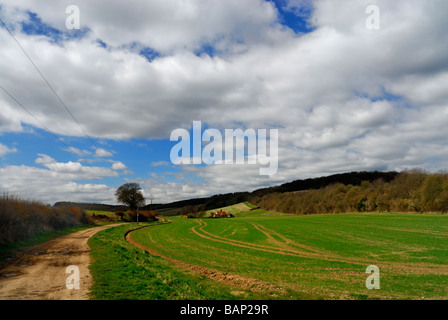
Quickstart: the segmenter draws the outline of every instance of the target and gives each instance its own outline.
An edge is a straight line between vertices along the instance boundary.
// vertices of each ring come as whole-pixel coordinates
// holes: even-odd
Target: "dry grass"
[[[0,196],[0,246],[5,246],[13,242],[17,242],[29,239],[34,237],[40,233],[48,231],[58,231],[77,226],[85,225],[90,223],[89,219],[84,211],[78,208],[72,207],[49,207],[37,201],[31,200],[25,200],[13,195],[4,194]]]

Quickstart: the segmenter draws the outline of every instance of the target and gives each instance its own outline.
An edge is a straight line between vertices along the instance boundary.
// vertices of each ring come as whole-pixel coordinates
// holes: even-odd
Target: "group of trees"
[[[399,173],[389,182],[379,179],[372,182],[364,181],[359,185],[336,183],[317,189],[283,193],[275,192],[251,199],[252,203],[269,210],[291,213],[304,214],[360,212],[448,212],[448,173],[437,173],[431,174],[421,170],[412,170]]]
[[[205,204],[203,204],[199,206],[197,205],[187,205],[181,208],[180,212],[183,216],[187,216],[191,218],[203,218],[206,214],[206,208]]]

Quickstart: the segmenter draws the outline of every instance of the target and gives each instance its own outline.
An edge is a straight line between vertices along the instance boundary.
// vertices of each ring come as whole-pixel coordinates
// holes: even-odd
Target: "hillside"
[[[190,205],[204,205],[206,210],[210,210],[218,208],[232,205],[247,201],[251,201],[256,198],[263,197],[264,195],[276,193],[285,193],[290,192],[324,188],[330,185],[340,183],[346,185],[360,186],[363,181],[367,181],[371,183],[377,180],[382,180],[387,183],[393,180],[399,173],[397,172],[384,172],[375,171],[371,172],[354,172],[338,174],[322,177],[297,180],[277,186],[263,188],[250,192],[244,192],[221,194],[216,195],[206,198],[185,200],[167,204],[155,205],[149,205],[144,208],[155,210],[166,208],[178,208]]]
[[[258,189],[251,192],[240,192],[221,194],[217,194],[209,197],[190,199],[161,204],[149,204],[143,207],[142,210],[152,210],[160,212],[165,212],[169,215],[181,214],[181,209],[188,206],[196,206],[206,210],[212,210],[217,208],[230,206],[239,203],[248,201],[250,202],[269,194],[290,192],[324,188],[330,185],[340,183],[346,185],[360,186],[363,181],[373,182],[380,179],[387,183],[391,181],[400,173],[396,172],[382,172],[376,171],[368,172],[364,171],[362,172],[354,172],[344,173],[321,177],[296,180],[276,186]],[[53,206],[76,206],[84,210],[116,211],[123,210],[123,206],[100,204],[79,203],[69,202],[58,202]]]
[[[180,209],[189,206],[196,206],[206,210],[212,210],[217,208],[229,206],[243,202],[251,201],[255,198],[259,198],[265,195],[275,193],[284,193],[289,192],[323,188],[332,184],[341,183],[347,185],[359,186],[364,181],[372,182],[381,179],[386,182],[392,181],[398,174],[398,172],[378,172],[380,171],[364,172],[354,172],[344,173],[321,177],[296,180],[276,186],[258,189],[251,192],[240,192],[221,194],[217,194],[209,197],[188,199],[162,204],[149,204],[143,207],[142,210],[166,211],[168,215],[181,214]],[[125,209],[125,207],[117,205],[86,203],[64,202],[58,202],[53,206],[75,206],[85,210],[116,211]]]
[[[55,202],[54,207],[77,207],[83,210],[107,211],[115,211],[124,210],[128,209],[125,206],[121,205],[95,204],[97,203],[82,203],[74,202],[63,201],[59,202]]]
[[[282,193],[278,192],[266,194],[252,199],[252,203],[268,210],[298,214],[316,214],[362,212],[439,212],[444,213],[448,212],[448,173],[436,173],[432,174],[422,171],[414,170],[400,173],[392,181],[377,180],[372,182],[364,181],[359,185],[335,183],[319,189],[311,189],[306,191]]]

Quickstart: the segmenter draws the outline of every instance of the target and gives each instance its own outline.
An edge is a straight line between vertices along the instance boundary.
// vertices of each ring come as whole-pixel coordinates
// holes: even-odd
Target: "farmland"
[[[178,216],[165,218],[164,223],[147,223],[127,236],[134,246],[122,239],[125,231],[118,228],[106,231],[117,238],[104,237],[104,231],[91,239],[99,249],[107,242],[121,241],[119,252],[129,255],[125,261],[135,261],[142,269],[135,274],[150,272],[146,268],[150,265],[153,273],[176,279],[180,288],[190,281],[198,289],[192,299],[244,299],[248,298],[279,299],[448,299],[448,253],[445,246],[448,241],[448,216],[439,214],[386,214],[376,213],[298,216],[264,212],[260,209],[246,212],[232,219],[184,219]],[[157,291],[156,299],[180,299],[185,293],[173,294],[170,288],[166,293],[153,283],[146,283],[140,295],[133,295],[135,299],[148,297],[147,292]],[[378,266],[380,270],[381,288],[377,290],[367,290],[366,285],[366,268],[371,265]],[[93,293],[102,298],[117,298],[116,290],[101,293],[101,280],[98,272],[92,272],[97,283]],[[92,254],[97,256],[92,268],[96,269],[103,258],[98,249],[94,249]],[[131,281],[132,277],[116,276],[123,281]],[[132,226],[125,226],[126,230],[132,230]],[[118,291],[126,287],[125,282]],[[124,268],[117,267],[117,273]],[[105,242],[101,245],[101,236]]]

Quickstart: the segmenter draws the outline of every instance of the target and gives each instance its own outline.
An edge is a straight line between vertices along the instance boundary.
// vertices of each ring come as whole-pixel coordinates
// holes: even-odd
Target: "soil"
[[[89,269],[90,257],[89,253],[91,250],[87,243],[88,239],[96,233],[105,229],[119,225],[114,224],[91,228],[76,232],[66,235],[57,237],[47,242],[30,247],[20,249],[14,257],[8,259],[7,263],[0,271],[0,300],[89,300],[89,290],[92,284],[92,279]],[[79,267],[79,289],[74,288],[70,289],[67,288],[66,281],[69,277],[75,275],[73,271],[66,272],[67,267],[73,265]]]

